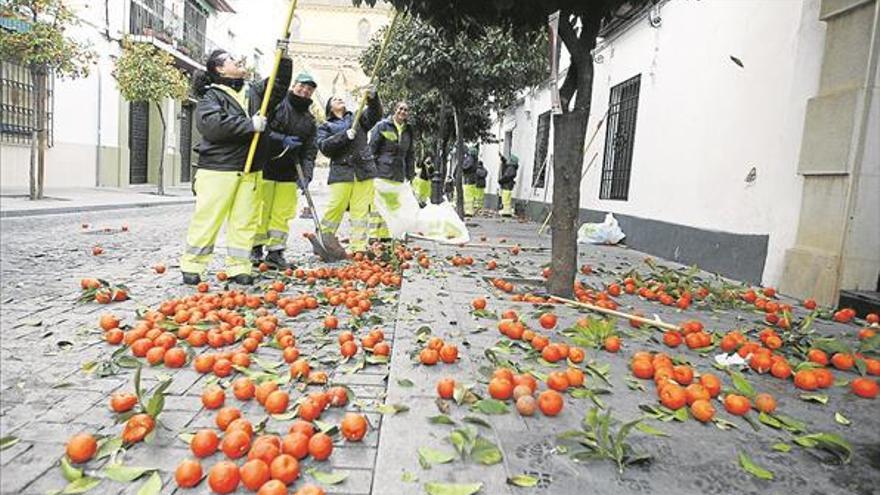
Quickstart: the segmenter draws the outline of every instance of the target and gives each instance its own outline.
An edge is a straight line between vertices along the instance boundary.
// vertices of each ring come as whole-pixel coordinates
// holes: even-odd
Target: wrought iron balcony
[[[129,31],[132,36],[150,38],[160,41],[175,51],[187,57],[191,60],[200,63],[208,52],[216,45],[206,38],[205,31],[208,14],[192,0],[186,0],[184,4],[184,14],[183,18],[164,6],[164,0],[131,0],[131,10]]]

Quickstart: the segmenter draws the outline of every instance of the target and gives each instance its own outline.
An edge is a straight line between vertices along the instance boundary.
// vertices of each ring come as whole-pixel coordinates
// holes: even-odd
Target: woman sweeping
[[[345,101],[340,96],[334,96],[328,99],[325,110],[327,121],[320,125],[317,132],[317,144],[320,151],[331,160],[328,181],[330,188],[330,199],[321,224],[322,233],[335,234],[341,222],[344,212],[348,209],[351,230],[349,250],[353,252],[363,251],[367,248],[368,232],[367,219],[374,192],[373,180],[376,175],[376,166],[367,141],[367,131],[375,125],[382,116],[382,107],[375,89],[368,89],[366,107],[357,126],[353,127],[354,116],[346,107]]]
[[[244,173],[249,147],[254,133],[265,131],[267,119],[258,114],[260,104],[267,85],[267,79],[251,85],[245,81],[246,71],[242,60],[237,60],[225,50],[214,50],[207,59],[205,72],[198,74],[194,82],[194,91],[199,98],[195,115],[195,122],[202,139],[197,148],[199,156],[194,182],[196,201],[195,209],[188,228],[185,250],[180,261],[184,284],[198,284],[205,273],[213,252],[215,240],[222,225],[226,223],[226,272],[234,282],[246,285],[252,284],[250,253],[259,221],[261,168],[267,157],[265,146],[259,146],[250,173]],[[281,60],[273,90],[269,108],[275,108],[284,96],[292,75],[292,62],[286,57]]]
[[[408,229],[402,225],[409,225],[418,208],[413,209],[412,201],[405,200],[413,197],[410,188],[401,187],[405,181],[411,181],[415,175],[414,158],[414,139],[412,127],[407,123],[409,115],[409,108],[407,102],[401,101],[395,105],[394,113],[389,117],[382,120],[370,132],[370,147],[376,160],[377,174],[375,185],[374,208],[372,212],[375,228],[370,235],[380,241],[388,241],[391,237],[387,223],[394,224],[397,238]]]

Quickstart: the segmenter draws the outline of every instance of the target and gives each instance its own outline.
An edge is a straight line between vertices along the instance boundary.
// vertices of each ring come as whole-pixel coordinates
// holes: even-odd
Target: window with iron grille
[[[546,171],[548,164],[546,163],[548,154],[549,136],[551,112],[549,110],[539,115],[537,124],[536,137],[535,153],[533,165],[532,186],[535,188],[545,188]]]
[[[12,61],[0,58],[0,141],[10,143],[30,144],[36,124],[34,108],[34,99],[36,95],[35,87],[31,72],[28,68]],[[46,141],[48,146],[53,146],[53,137],[54,79],[51,72],[46,79],[47,89],[46,114]]]
[[[636,123],[640,84],[640,74],[611,88],[609,108],[606,124],[606,138],[599,199],[620,200],[627,200],[631,171],[634,138]]]

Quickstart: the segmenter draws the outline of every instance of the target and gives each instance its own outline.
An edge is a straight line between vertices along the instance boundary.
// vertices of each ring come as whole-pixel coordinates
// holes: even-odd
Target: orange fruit
[[[678,385],[670,383],[659,390],[659,395],[661,403],[666,407],[670,409],[675,410],[682,408],[687,404],[687,394],[685,389]]]
[[[246,488],[252,491],[256,491],[265,483],[271,479],[270,467],[262,459],[254,459],[246,462],[239,470],[241,482]]]
[[[155,426],[155,422],[153,418],[146,414],[136,414],[127,421],[122,434],[123,442],[130,444],[136,443],[141,441],[152,431]]]
[[[237,488],[241,480],[238,466],[234,463],[229,461],[220,461],[211,467],[208,476],[208,484],[212,491],[219,494],[226,494],[234,492]]]
[[[294,493],[294,495],[325,495],[325,491],[320,487],[312,484],[308,484],[303,486]]]
[[[203,390],[202,399],[203,406],[207,409],[216,409],[222,407],[225,401],[225,393],[223,389],[216,385],[210,385]]]
[[[871,399],[876,398],[878,394],[878,390],[880,387],[875,380],[867,377],[854,378],[850,384],[851,390],[853,393],[860,397]]]
[[[309,439],[308,450],[309,448],[309,453],[315,460],[322,461],[327,459],[331,455],[333,448],[332,439],[327,435],[323,433],[317,433]]]
[[[693,380],[693,373],[692,369],[688,366],[685,365],[673,366],[673,377],[680,385],[685,386],[690,384]]]
[[[231,459],[237,459],[245,455],[249,449],[251,441],[250,436],[246,433],[240,430],[233,430],[225,433],[221,442],[220,447],[224,454]]]
[[[855,364],[853,356],[849,354],[841,353],[835,353],[831,358],[831,364],[836,368],[840,370],[848,370],[852,368]]]
[[[248,460],[258,459],[263,460],[268,466],[281,452],[282,444],[280,438],[273,436],[262,436],[253,442],[253,444],[248,453]]]
[[[711,396],[710,391],[706,390],[704,386],[698,383],[692,383],[685,388],[687,403],[689,405],[691,405],[698,400],[710,400]]]
[[[569,367],[565,372],[566,376],[568,380],[569,386],[574,387],[578,387],[582,386],[585,380],[584,372],[577,368]]]
[[[477,297],[472,300],[472,306],[474,310],[481,310],[485,309],[487,305],[487,300],[483,297]]]
[[[309,454],[309,436],[301,432],[292,432],[285,436],[282,443],[282,452],[295,458],[296,459],[303,459]]]
[[[450,364],[454,363],[458,357],[458,350],[456,346],[451,344],[444,344],[441,348],[439,352],[439,356],[441,360],[445,363]]]
[[[763,412],[769,414],[773,413],[776,409],[777,404],[773,396],[769,394],[765,393],[759,393],[755,398],[755,407],[758,411]]]
[[[111,314],[102,314],[99,320],[99,325],[101,329],[105,331],[105,332],[119,327],[120,323],[120,319],[115,316]]]
[[[293,422],[289,428],[288,433],[294,433],[298,432],[304,434],[307,438],[311,438],[315,433],[315,428],[313,424],[308,421],[298,419]]]
[[[489,394],[493,399],[506,400],[512,396],[513,386],[511,382],[505,379],[499,378],[494,378],[489,382],[488,389]]]
[[[288,392],[281,390],[275,390],[269,394],[265,401],[264,405],[267,412],[271,414],[279,414],[284,412],[287,410],[289,403],[289,396]]]
[[[523,416],[533,416],[538,406],[538,402],[533,396],[529,395],[524,395],[516,399],[516,408],[518,413]]]
[[[311,421],[318,418],[322,414],[323,409],[320,404],[310,399],[308,399],[301,402],[300,404],[298,413],[300,418],[307,421]]]
[[[699,421],[705,423],[712,420],[715,414],[715,409],[709,400],[703,399],[698,399],[691,404],[690,411],[692,416]]]
[[[786,361],[782,360],[778,360],[773,363],[770,369],[770,373],[775,377],[781,379],[786,379],[791,375],[792,371],[790,365]]]
[[[564,404],[562,395],[553,390],[546,390],[539,395],[538,400],[538,406],[542,413],[547,416],[557,416],[561,411]]]
[[[542,327],[546,329],[552,329],[556,326],[557,322],[557,317],[552,313],[544,313],[539,317],[539,322]]]
[[[363,415],[349,412],[345,414],[340,426],[342,434],[348,441],[361,441],[366,433],[368,425],[367,421]]]
[[[808,360],[817,364],[824,366],[828,364],[828,358],[827,354],[823,351],[819,349],[812,349],[808,351],[807,356]]]
[[[815,375],[817,380],[817,384],[819,388],[827,388],[832,386],[834,381],[834,376],[831,370],[824,368],[813,369],[813,374]]]
[[[557,391],[562,392],[568,389],[570,385],[567,374],[564,372],[555,371],[550,373],[547,378],[547,386],[551,389]]]
[[[225,431],[228,432],[235,430],[239,430],[245,433],[250,437],[252,437],[254,432],[253,426],[250,421],[244,418],[240,418],[232,421],[228,426]]]
[[[513,376],[513,383],[515,386],[525,386],[529,388],[532,394],[536,391],[538,387],[537,381],[531,374],[526,373]]]
[[[813,370],[805,369],[794,374],[794,383],[797,388],[810,391],[818,389],[818,380]]]
[[[281,481],[276,479],[272,479],[261,486],[259,490],[257,491],[257,495],[288,495],[288,491],[285,483]]]
[[[256,386],[255,393],[255,397],[258,402],[262,405],[264,405],[267,397],[273,392],[279,388],[278,383],[270,380],[262,383]]]
[[[300,469],[298,460],[291,455],[285,454],[281,454],[274,459],[270,465],[270,472],[272,480],[277,480],[287,485],[292,484],[300,475]]]
[[[747,397],[735,394],[728,394],[724,399],[724,405],[726,410],[731,414],[739,416],[745,415],[751,408],[751,403]]]
[[[438,351],[431,348],[425,348],[420,352],[419,357],[421,363],[425,365],[435,365],[439,359],[439,355]]]
[[[179,487],[187,488],[194,487],[201,481],[202,475],[202,466],[197,460],[185,459],[177,466],[175,473],[175,479]]]
[[[219,410],[215,419],[216,424],[220,430],[225,431],[231,422],[241,417],[241,413],[239,409],[235,407],[224,407]]]
[[[654,367],[652,364],[652,362],[646,359],[640,359],[632,362],[631,366],[633,374],[635,377],[643,379],[651,379],[654,375]]]
[[[219,446],[219,439],[217,435],[213,430],[207,429],[202,429],[195,433],[195,434],[190,442],[190,449],[196,457],[203,458],[214,454]]]
[[[335,386],[328,389],[327,393],[330,399],[330,405],[333,407],[340,407],[346,405],[348,401],[348,392],[346,388],[341,386]]]
[[[585,357],[585,353],[582,349],[575,347],[570,347],[569,352],[568,359],[574,363],[579,363],[583,361]]]
[[[84,463],[90,460],[97,453],[97,441],[94,436],[89,433],[80,433],[69,438],[66,448],[66,452],[69,459],[72,463],[77,464]]]
[[[619,337],[615,336],[610,336],[605,339],[604,344],[604,349],[608,352],[615,353],[619,351],[621,347],[621,341]]]
[[[439,396],[444,399],[449,399],[453,398],[455,384],[455,380],[451,378],[442,378],[437,384],[437,392]]]
[[[129,393],[115,393],[111,395],[110,406],[113,411],[119,413],[130,411],[138,403],[138,399],[136,395]]]
[[[713,398],[717,396],[720,392],[721,388],[721,384],[720,379],[716,376],[712,374],[707,373],[700,376],[700,383],[703,387]]]

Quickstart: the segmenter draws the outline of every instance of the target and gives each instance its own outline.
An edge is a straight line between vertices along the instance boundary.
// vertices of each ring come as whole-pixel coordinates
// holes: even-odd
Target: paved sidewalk
[[[188,186],[168,188],[164,196],[155,195],[155,185],[126,188],[88,188],[66,189],[49,189],[44,192],[44,199],[35,201],[29,200],[27,191],[4,191],[0,196],[0,217],[17,217],[26,216],[126,209],[168,205],[194,204],[195,199]]]

